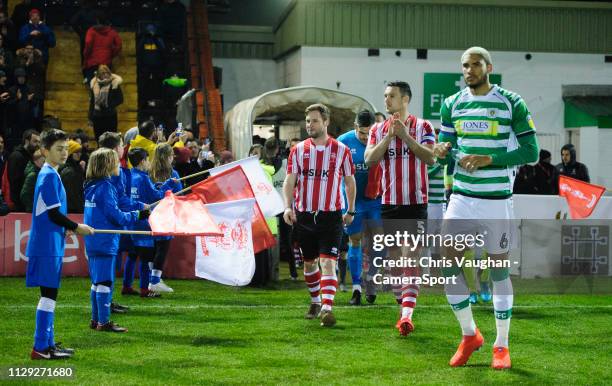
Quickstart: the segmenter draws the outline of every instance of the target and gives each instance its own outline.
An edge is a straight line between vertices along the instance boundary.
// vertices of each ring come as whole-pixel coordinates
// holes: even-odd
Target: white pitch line
[[[175,310],[206,309],[301,309],[307,307],[309,303],[305,303],[301,305],[217,305],[210,304],[192,305],[166,305],[162,304],[156,305],[134,305],[130,306],[130,310],[136,311],[140,309],[173,309]],[[514,305],[512,309],[536,309],[540,308],[545,309],[549,308],[562,309],[589,309],[612,308],[612,305],[559,305],[546,304],[542,305]],[[399,305],[379,305],[356,307],[358,306],[340,305],[335,305],[334,309],[353,310],[371,310],[385,308],[399,308]],[[64,304],[58,303],[55,308],[90,309],[91,305],[73,304]],[[35,309],[37,305],[0,305],[0,309],[10,308],[13,309]],[[427,309],[449,309],[450,305],[417,305],[418,309],[424,308]],[[493,305],[472,305],[472,308],[481,309],[490,309]]]

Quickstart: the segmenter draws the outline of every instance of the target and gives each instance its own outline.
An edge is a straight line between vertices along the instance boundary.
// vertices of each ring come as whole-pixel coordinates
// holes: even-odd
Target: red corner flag
[[[249,198],[255,198],[255,196],[248,179],[241,166],[236,166],[213,176],[191,187],[192,194],[186,197],[195,195],[199,196],[205,203],[217,203]],[[255,253],[268,249],[275,245],[276,241],[266,222],[264,217],[258,204],[256,202],[254,210],[254,216],[252,220],[252,227],[253,247]]]
[[[223,234],[218,227],[208,212],[203,202],[197,197],[191,198],[188,196],[175,196],[171,191],[167,191],[164,197],[154,209],[149,218],[149,222],[153,235],[194,236],[221,236]]]
[[[606,189],[605,187],[600,186],[587,183],[579,180],[564,176],[559,176],[559,195],[565,197],[570,210],[570,215],[572,219],[581,219],[589,217]]]

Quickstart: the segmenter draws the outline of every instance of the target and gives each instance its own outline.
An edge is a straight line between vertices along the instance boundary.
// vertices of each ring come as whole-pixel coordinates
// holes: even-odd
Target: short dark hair
[[[105,148],[111,149],[115,149],[118,145],[122,143],[122,138],[120,133],[114,132],[105,132],[99,137],[98,142],[99,146]]]
[[[387,87],[396,87],[400,90],[400,94],[403,96],[409,96],[410,99],[412,99],[412,95],[410,87],[408,83],[403,81],[392,81],[387,83]]]
[[[361,110],[357,115],[355,119],[355,122],[358,127],[370,127],[375,121],[375,117],[374,115],[371,111],[367,110]]]
[[[83,129],[79,128],[80,129],[77,129],[75,133],[78,137],[81,140],[82,144],[89,141],[89,137],[88,135]]]
[[[30,141],[32,136],[34,135],[39,136],[40,134],[39,132],[33,129],[29,129],[25,131],[24,131],[22,135],[22,143],[25,143],[26,140]]]
[[[314,111],[319,111],[324,121],[325,120],[329,120],[330,116],[330,111],[328,107],[323,104],[319,103],[315,104],[313,104],[309,106],[305,109],[306,116],[309,112]]]
[[[41,143],[42,147],[46,149],[50,149],[53,145],[55,143],[59,141],[63,141],[67,140],[67,136],[65,132],[61,130],[57,129],[49,129],[44,131],[41,135]]]
[[[381,116],[385,119],[386,119],[386,115],[383,113],[381,112],[377,112],[373,114],[376,116]]]
[[[145,149],[141,148],[130,148],[129,152],[128,153],[128,159],[132,166],[134,167],[138,167],[141,163],[144,160],[148,158],[148,153]]]
[[[298,138],[294,137],[295,138],[292,138],[288,141],[291,142],[300,142],[302,141]]]
[[[139,134],[144,137],[147,138],[151,138],[156,128],[155,124],[152,120],[148,120],[144,122],[140,126],[139,130]]]

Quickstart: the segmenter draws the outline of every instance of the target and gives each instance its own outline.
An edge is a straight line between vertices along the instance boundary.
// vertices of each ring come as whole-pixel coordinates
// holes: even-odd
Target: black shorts
[[[341,211],[327,212],[320,211],[318,212],[296,212],[297,221],[294,225],[294,238],[301,250],[304,260],[312,260],[321,256],[337,259],[343,235],[342,216]]]
[[[427,209],[427,204],[399,205],[387,205],[385,204],[381,206],[381,216],[383,220],[383,227],[385,234],[394,234],[398,231],[402,232],[406,231],[410,233],[426,233],[428,212]]]
[[[349,244],[349,237],[344,228],[343,229],[343,233],[342,237],[339,251],[342,253],[343,252],[348,252]]]

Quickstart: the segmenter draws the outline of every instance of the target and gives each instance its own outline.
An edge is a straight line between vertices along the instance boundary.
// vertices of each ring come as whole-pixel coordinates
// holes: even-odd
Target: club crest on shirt
[[[494,109],[488,109],[487,112],[487,116],[490,118],[495,118],[496,116],[496,110]]]

